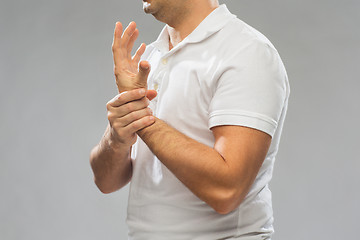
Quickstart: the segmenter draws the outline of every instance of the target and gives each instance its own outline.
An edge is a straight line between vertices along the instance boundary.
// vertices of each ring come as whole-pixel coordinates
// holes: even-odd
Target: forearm
[[[104,135],[97,146],[95,146],[90,155],[90,162],[94,175],[94,179],[96,184],[100,190],[104,193],[110,193],[115,191],[126,185],[131,179],[132,173],[132,167],[130,153],[130,147],[123,147],[116,145],[111,141],[110,134],[110,130],[109,125],[106,130]]]
[[[230,167],[221,154],[214,149],[198,142],[188,137],[171,127],[157,118],[154,124],[138,132],[138,134],[163,164],[186,186],[196,195],[220,213],[227,213],[228,209],[232,209],[240,203],[232,200],[236,198],[240,200],[244,196],[239,196],[239,188],[233,184],[233,178],[230,172]]]

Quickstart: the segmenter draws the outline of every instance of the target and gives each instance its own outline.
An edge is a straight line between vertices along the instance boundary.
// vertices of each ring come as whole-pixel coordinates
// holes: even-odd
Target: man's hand
[[[112,143],[116,146],[120,146],[126,148],[130,148],[136,141],[136,132],[141,129],[146,127],[154,123],[155,119],[152,115],[152,112],[150,108],[148,108],[149,102],[148,98],[145,96],[146,92],[144,88],[138,89],[124,92],[119,94],[107,103],[108,117],[110,125],[110,139]]]
[[[148,107],[149,103],[149,99],[156,97],[156,91],[147,91],[143,88],[135,90],[126,91],[119,94],[107,103],[108,117],[109,123],[103,137],[98,145],[93,148],[90,157],[90,163],[94,173],[94,180],[99,189],[104,193],[110,193],[115,191],[126,185],[131,180],[132,174],[131,151],[131,146],[135,143],[137,136],[136,132],[141,129],[153,124],[155,120],[150,109]]]
[[[131,56],[131,52],[135,41],[138,37],[139,33],[135,22],[131,22],[122,34],[123,28],[121,23],[117,21],[115,28],[114,34],[114,38],[112,48],[114,60],[114,72],[119,93],[130,90],[139,88],[143,88],[147,89],[147,78],[150,71],[150,65],[147,61],[143,61],[139,63],[141,57],[145,50],[145,44],[141,44],[134,56]]]

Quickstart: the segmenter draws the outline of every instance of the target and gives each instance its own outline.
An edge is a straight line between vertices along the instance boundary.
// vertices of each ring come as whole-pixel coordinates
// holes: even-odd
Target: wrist
[[[129,151],[130,147],[131,149],[131,144],[127,144],[121,141],[115,136],[114,135],[111,130],[107,132],[103,139],[108,149],[109,149],[114,152],[122,152]]]
[[[142,88],[147,89],[147,84],[143,84],[131,82],[131,84],[125,85],[127,84],[123,84],[121,85],[117,83],[118,92],[120,93],[133,90],[135,89],[139,89]],[[117,82],[119,82],[118,80]]]
[[[155,117],[154,116],[155,120],[154,123],[153,123],[150,125],[137,131],[137,135],[144,140],[144,138],[146,138],[150,136],[153,132],[158,130],[159,127],[162,123],[160,119]]]

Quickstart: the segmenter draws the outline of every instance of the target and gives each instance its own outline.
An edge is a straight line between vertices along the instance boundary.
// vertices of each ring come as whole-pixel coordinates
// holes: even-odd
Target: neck
[[[217,0],[211,1],[193,1],[190,6],[181,17],[175,17],[173,22],[171,21],[167,22],[168,26],[169,40],[169,48],[170,50],[178,44],[190,34],[211,12],[219,6],[218,2]]]

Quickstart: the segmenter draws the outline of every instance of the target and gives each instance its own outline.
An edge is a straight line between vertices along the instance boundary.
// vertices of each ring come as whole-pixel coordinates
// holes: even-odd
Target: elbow
[[[109,194],[115,192],[109,189],[103,188],[98,187],[98,189],[99,189],[101,193],[105,194]]]
[[[240,192],[237,190],[228,190],[224,191],[218,191],[209,204],[218,214],[225,215],[230,213],[239,207],[245,196]]]
[[[109,194],[114,192],[115,191],[111,191],[100,189],[99,189],[101,193],[105,194]]]
[[[101,193],[105,194],[109,194],[117,190],[118,189],[113,189],[108,186],[102,177],[101,177],[96,173],[98,172],[97,169],[95,160],[97,152],[97,147],[99,146],[95,146],[92,150],[90,154],[89,162],[92,169],[94,178],[94,182],[97,187],[100,191]]]
[[[216,203],[216,205],[211,206],[217,213],[222,215],[226,215],[230,213],[238,207],[238,205],[235,205],[233,201],[220,201]]]
[[[94,176],[94,180],[95,184],[102,194],[109,194],[117,191],[122,188],[130,182],[131,177],[127,178],[123,181],[118,181],[118,179],[110,178],[106,178]]]
[[[218,214],[222,215],[226,215],[233,211],[234,210],[233,208],[225,207],[222,207],[218,208],[214,208],[214,209]]]
[[[101,193],[105,194],[109,194],[115,192],[117,189],[118,191],[118,189],[107,187],[109,186],[106,186],[99,181],[95,178],[94,179],[95,184]]]

